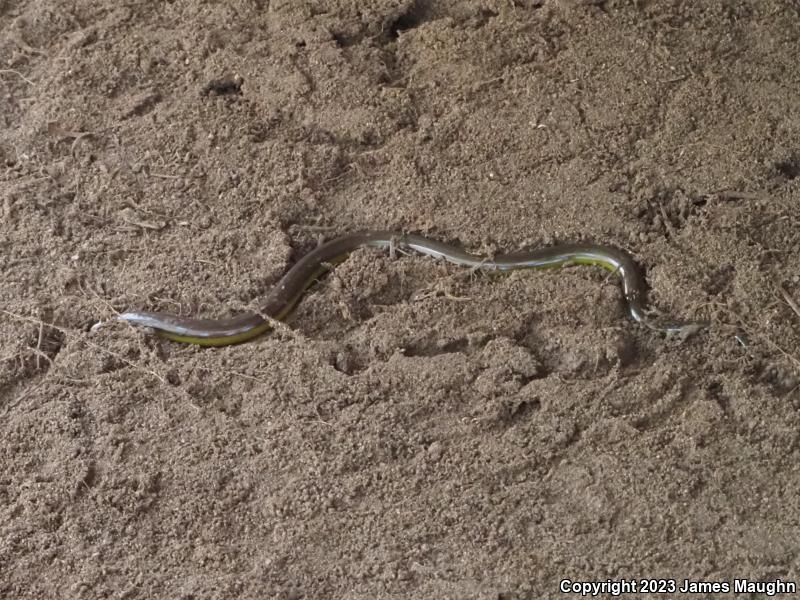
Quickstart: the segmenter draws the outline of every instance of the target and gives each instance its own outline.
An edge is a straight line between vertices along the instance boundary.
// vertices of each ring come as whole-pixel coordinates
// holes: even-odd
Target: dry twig
[[[104,352],[123,362],[129,366],[135,369],[152,376],[162,383],[167,383],[163,376],[154,371],[139,365],[119,354],[90,341],[81,336],[81,340],[89,346],[102,352]],[[60,327],[53,324],[43,322],[41,319],[20,315],[4,309],[0,309],[1,312],[11,317],[21,321],[37,324],[41,327],[50,327],[62,333],[66,336],[76,336],[76,333],[72,330]]]

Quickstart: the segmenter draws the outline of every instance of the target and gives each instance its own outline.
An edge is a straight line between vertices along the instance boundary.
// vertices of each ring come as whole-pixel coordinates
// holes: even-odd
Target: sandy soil
[[[558,581],[658,577],[730,580],[735,577],[800,581],[800,414],[800,209],[800,76],[797,59],[800,14],[793,0],[626,1],[534,0],[131,1],[0,1],[0,465],[0,596],[7,598],[357,599],[414,598],[503,600],[560,597]],[[359,251],[312,290],[283,330],[242,346],[207,351],[162,340],[118,324],[89,335],[92,322],[133,307],[221,317],[254,304],[298,256],[322,240],[364,227],[423,232],[485,253],[580,239],[626,247],[645,266],[654,302],[664,313],[714,320],[713,330],[680,343],[638,328],[626,319],[616,282],[594,267],[487,278],[419,257]]]

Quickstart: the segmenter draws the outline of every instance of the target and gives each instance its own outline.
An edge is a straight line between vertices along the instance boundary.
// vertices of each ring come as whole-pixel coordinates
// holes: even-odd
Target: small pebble
[[[442,456],[443,450],[442,446],[440,442],[436,441],[436,442],[431,443],[427,450],[430,458],[434,461],[439,461]]]

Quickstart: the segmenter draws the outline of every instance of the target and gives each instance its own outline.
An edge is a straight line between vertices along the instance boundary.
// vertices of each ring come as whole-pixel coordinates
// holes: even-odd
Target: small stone
[[[443,452],[443,448],[440,442],[436,441],[431,444],[427,449],[430,459],[437,462],[441,459]]]

